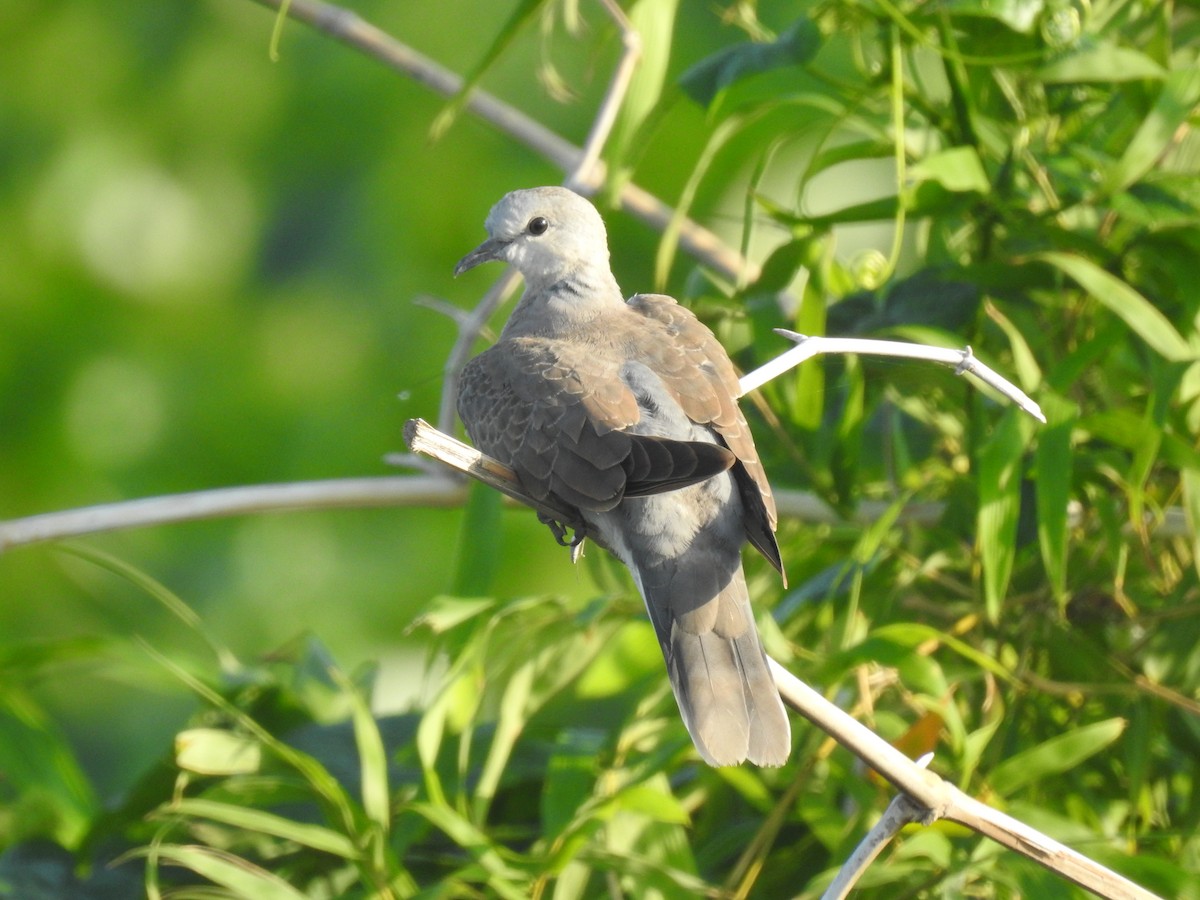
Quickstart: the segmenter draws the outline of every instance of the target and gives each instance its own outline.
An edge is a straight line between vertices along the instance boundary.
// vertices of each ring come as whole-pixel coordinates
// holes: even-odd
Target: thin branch
[[[153,497],[42,514],[0,522],[0,554],[13,547],[101,532],[222,517],[301,509],[362,508],[404,505],[423,506],[459,506],[465,498],[464,486],[444,476],[393,476],[232,487]]]
[[[977,359],[969,346],[962,350],[902,342],[852,338],[809,336],[779,328],[775,332],[795,342],[797,346],[741,378],[739,384],[743,395],[757,388],[794,367],[819,354],[852,354],[888,356],[929,361],[954,367],[956,375],[971,375],[1014,402],[1024,411],[1045,424],[1046,420],[1038,404],[1015,385]]]
[[[564,185],[591,195],[600,182],[602,175],[600,156],[609,138],[627,94],[642,53],[642,40],[621,8],[612,0],[598,0],[621,33],[623,51],[584,144],[580,159],[569,172]]]
[[[318,0],[289,0],[287,15],[378,61],[443,96],[451,97],[457,94],[463,83],[460,76],[405,45],[349,10]],[[466,108],[482,120],[544,158],[566,173],[575,172],[584,156],[584,151],[527,115],[484,91],[476,89],[469,97]],[[752,281],[758,276],[758,267],[727,246],[712,232],[688,218],[681,225],[679,243],[686,253],[731,281],[742,275]],[[671,219],[672,207],[635,184],[625,183],[617,199],[621,208],[660,233]],[[605,172],[603,162],[597,162],[582,189],[596,190],[603,183]],[[261,5],[277,10],[285,0],[253,0]]]
[[[438,422],[440,430],[448,432],[453,430],[456,412],[457,390],[460,373],[470,357],[474,342],[491,316],[514,290],[518,282],[518,274],[515,269],[507,268],[473,309],[461,319],[455,319],[458,333],[443,367],[443,387],[439,405]]]
[[[773,659],[768,659],[783,701],[871,766],[922,810],[921,821],[928,825],[940,817],[956,821],[1033,860],[1066,879],[1111,900],[1161,900],[1152,893],[1034,829],[966,795],[955,786],[910,760],[907,756],[790,673]],[[460,472],[476,477],[481,467],[491,478],[506,478],[512,471],[447,435],[434,435],[432,427],[420,420],[410,420],[404,431],[414,452],[426,452]],[[524,493],[514,476],[503,492],[538,510],[545,506]]]
[[[449,475],[416,475],[369,477],[230,487],[115,502],[0,521],[0,553],[13,548],[98,533],[224,517],[303,510],[403,507],[430,507],[449,508],[461,506],[466,496],[464,484]],[[813,524],[846,524],[848,520],[810,491],[773,489],[779,515]],[[945,505],[937,501],[906,505],[897,521],[921,525],[936,524],[944,513]],[[1182,511],[1173,509],[1150,535],[1156,539],[1173,539],[1189,534]],[[892,507],[888,502],[867,500],[859,503],[850,521],[864,526],[876,522]],[[1080,521],[1080,506],[1074,503],[1069,516],[1072,527]],[[415,467],[420,460],[406,454],[398,459]]]
[[[905,793],[895,795],[883,814],[857,846],[855,850],[839,870],[834,880],[822,895],[822,900],[844,900],[862,875],[883,849],[907,824],[924,821],[929,812]],[[923,769],[927,765],[933,754],[927,754],[915,763]]]
[[[467,497],[464,483],[445,474],[368,477],[230,487],[114,502],[0,521],[0,553],[13,548],[98,533],[224,517],[303,510],[398,507],[459,507]],[[803,521],[832,524],[845,523],[845,519],[810,491],[776,490],[774,494],[780,515]],[[935,523],[944,511],[941,503],[926,503],[907,506],[899,519],[919,523]],[[858,508],[853,521],[866,525],[879,519],[890,506],[884,502],[864,501]],[[405,464],[416,466],[422,459],[404,456]]]

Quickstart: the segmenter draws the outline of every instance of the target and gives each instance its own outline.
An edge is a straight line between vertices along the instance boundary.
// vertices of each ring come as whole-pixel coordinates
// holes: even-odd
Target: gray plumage
[[[737,405],[737,374],[719,342],[693,314],[665,295],[635,295],[626,302],[610,270],[606,233],[600,216],[589,202],[565,188],[550,187],[510,192],[491,211],[485,223],[489,238],[459,262],[455,275],[490,259],[508,262],[524,275],[525,291],[496,344],[473,359],[463,371],[457,407],[470,437],[481,450],[511,466],[531,496],[552,497],[578,510],[589,535],[629,567],[655,627],[681,714],[702,757],[711,764],[783,765],[790,751],[790,727],[755,627],[741,563],[741,546],[748,540],[782,571],[774,533],[776,508],[748,426]]]

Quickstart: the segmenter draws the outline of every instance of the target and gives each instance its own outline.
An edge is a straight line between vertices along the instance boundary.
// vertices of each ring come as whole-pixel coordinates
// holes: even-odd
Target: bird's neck
[[[563,337],[594,327],[606,316],[625,309],[625,301],[615,278],[607,267],[583,268],[579,267],[557,278],[527,279],[525,291],[502,332],[502,338],[532,336]]]

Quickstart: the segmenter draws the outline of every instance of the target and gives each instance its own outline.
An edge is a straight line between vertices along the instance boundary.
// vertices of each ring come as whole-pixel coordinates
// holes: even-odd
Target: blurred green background
[[[0,386],[0,518],[228,485],[391,473],[382,457],[403,448],[400,426],[410,416],[436,417],[442,363],[455,335],[450,320],[412,302],[426,294],[469,308],[499,270],[452,281],[452,264],[483,237],[482,220],[493,201],[510,188],[561,180],[552,167],[467,117],[436,143],[428,128],[445,100],[301,25],[287,23],[277,64],[267,58],[274,13],[246,0],[203,2],[17,2],[0,8]],[[387,691],[399,705],[421,689],[421,656],[403,631],[431,596],[447,587],[460,513],[416,508],[279,514],[139,530],[87,539],[160,579],[196,609],[210,628],[240,654],[261,654],[303,631],[317,632],[345,667],[379,659]],[[44,546],[0,555],[0,642],[53,641],[76,635],[137,635],[170,654],[187,652],[187,637],[152,601],[107,573]],[[147,671],[89,661],[37,684],[36,695],[65,727],[85,768],[109,797],[163,751],[196,702],[164,676],[160,691],[148,691]],[[500,5],[365,2],[355,10],[449,67],[464,70],[479,58],[509,12]],[[533,81],[540,51],[533,39],[506,58],[488,84],[573,140],[581,141],[617,48],[609,42],[559,62],[582,94],[570,103],[551,102]],[[585,580],[531,516],[506,514],[512,573],[535,567],[547,591],[586,591]],[[713,40],[721,25],[707,12],[696,20],[697,41]],[[648,230],[617,220],[618,240],[645,242]]]
[[[771,410],[750,412],[775,487],[812,488],[847,517],[866,498],[895,514],[910,501],[944,503],[937,521],[780,523],[790,593],[755,560],[747,566],[769,650],[913,755],[937,747],[935,767],[970,791],[1177,897],[1197,872],[1200,644],[1196,522],[1200,515],[1200,383],[1194,267],[1200,248],[1200,19],[1191,5],[1126,0],[729,2],[725,7],[644,0],[629,5],[647,42],[648,76],[627,101],[610,155],[642,185],[739,245],[766,262],[759,282],[731,286],[679,256],[657,284],[660,235],[604,202],[617,278],[628,292],[662,287],[691,303],[746,368],[781,351],[773,326],[971,346],[1042,400],[1051,422],[1041,429],[940,369],[854,360],[810,366],[762,392]],[[297,22],[285,24],[277,63],[268,54],[276,14],[251,0],[7,0],[0,20],[0,519],[220,486],[387,474],[406,418],[435,418],[454,324],[419,298],[470,308],[500,271],[483,269],[454,282],[453,264],[482,239],[485,212],[508,189],[562,181],[557,169],[466,115],[435,141],[429,131],[446,100]],[[360,883],[393,878],[401,895],[447,878],[466,896],[479,886],[587,891],[656,871],[666,887],[745,892],[816,891],[890,796],[813,729],[798,724],[794,766],[714,772],[694,763],[637,600],[596,554],[577,569],[527,510],[510,510],[491,531],[464,529],[461,511],[420,507],[264,515],[125,531],[84,540],[161,582],[201,616],[203,631],[248,662],[235,676],[270,680],[253,663],[312,633],[344,670],[364,676],[378,662],[377,712],[401,711],[438,690],[411,624],[424,612],[446,658],[465,661],[430,708],[421,759],[408,721],[384,720],[389,761],[410,767],[348,836],[392,841]],[[244,729],[228,708],[202,704],[167,668],[171,663],[219,681],[210,647],[142,589],[62,548],[36,545],[0,555],[0,762],[16,771],[38,745],[44,759],[0,781],[0,831],[19,870],[22,838],[54,835],[81,861],[107,858],[80,837],[106,833],[86,785],[78,790],[58,730],[104,804],[118,800],[144,773],[166,774],[114,826],[135,847],[152,839],[146,811],[172,812],[171,740],[191,721]],[[574,143],[584,141],[621,46],[598,4],[360,1],[349,8],[459,74],[477,67],[499,35],[514,34],[482,84]],[[927,829],[874,871],[882,898],[902,882],[915,895],[1049,896],[1062,882],[954,829]],[[270,727],[344,718],[349,700],[317,697],[330,680],[315,651],[288,656],[274,708],[230,677],[220,686]],[[436,597],[463,583],[472,555],[501,566],[486,588],[495,605]],[[509,734],[491,730],[510,689],[537,694]],[[308,889],[328,874],[282,856],[283,876]],[[193,785],[227,801],[259,772]],[[482,841],[520,872],[475,869]],[[242,818],[240,839],[260,850],[255,820]],[[466,747],[496,733],[488,759]],[[274,809],[275,793],[237,801]]]

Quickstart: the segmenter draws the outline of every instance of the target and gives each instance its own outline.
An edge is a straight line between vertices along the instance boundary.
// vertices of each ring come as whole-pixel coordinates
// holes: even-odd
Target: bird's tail
[[[683,582],[679,568],[671,572],[642,570],[635,573],[665,657],[668,673],[682,717],[702,757],[712,766],[737,765],[746,760],[762,766],[778,766],[786,763],[791,747],[790,725],[754,622],[743,571],[739,564],[715,594],[712,588]],[[699,603],[697,597],[712,598]]]

